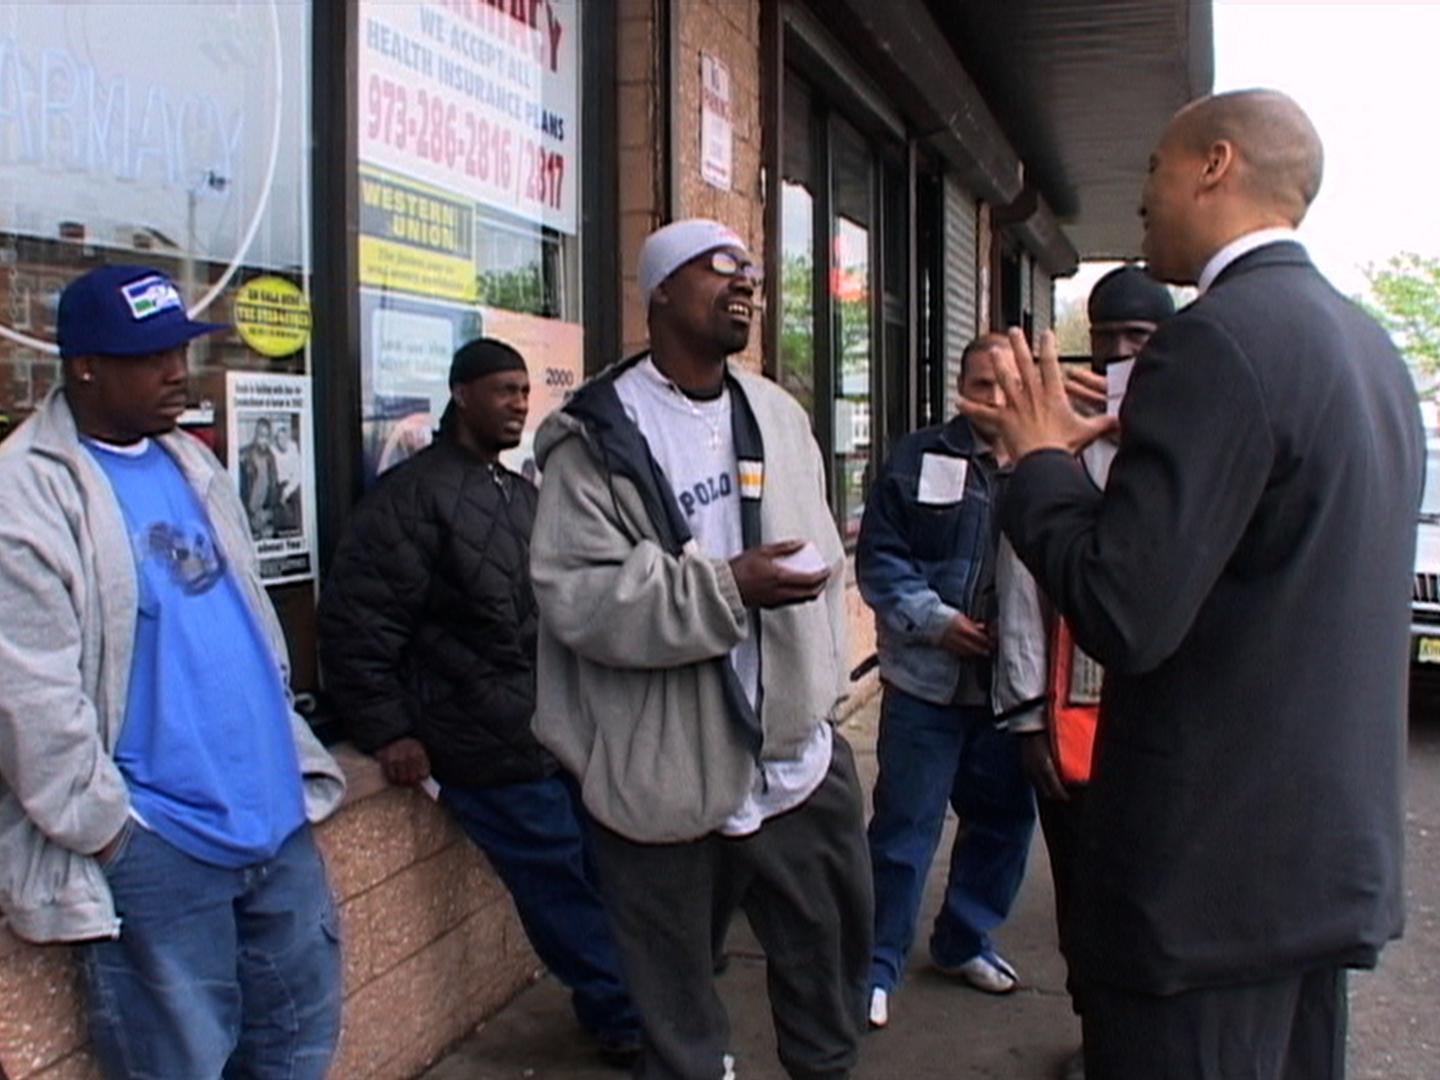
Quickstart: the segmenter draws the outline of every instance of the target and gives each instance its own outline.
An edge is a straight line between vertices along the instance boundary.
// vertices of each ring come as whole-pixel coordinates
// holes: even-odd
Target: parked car
[[[1431,681],[1440,686],[1440,431],[1431,431],[1427,439],[1425,485],[1417,528],[1417,551],[1412,603],[1412,674],[1414,678]]]

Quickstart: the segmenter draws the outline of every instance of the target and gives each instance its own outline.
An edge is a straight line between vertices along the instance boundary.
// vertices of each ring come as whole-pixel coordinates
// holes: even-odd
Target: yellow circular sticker
[[[233,300],[233,316],[234,324],[244,342],[261,355],[274,358],[291,355],[304,347],[310,335],[312,321],[308,299],[296,284],[277,276],[268,275],[253,279],[240,287]]]

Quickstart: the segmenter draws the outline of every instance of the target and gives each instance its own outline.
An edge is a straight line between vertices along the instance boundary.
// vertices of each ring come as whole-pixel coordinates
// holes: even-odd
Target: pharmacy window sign
[[[729,67],[711,53],[701,52],[701,167],[703,181],[724,190],[730,190],[732,185],[733,136],[731,80]]]

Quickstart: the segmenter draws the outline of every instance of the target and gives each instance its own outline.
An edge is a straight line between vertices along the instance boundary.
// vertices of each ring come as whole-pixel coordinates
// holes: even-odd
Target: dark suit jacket
[[[1236,260],[1209,291],[1159,330],[1137,362],[1121,414],[1121,445],[1103,495],[1066,453],[1042,450],[1018,463],[1001,509],[1003,527],[1042,587],[1072,621],[1078,642],[1108,670],[1080,868],[1082,974],[1107,984],[1156,993],[1267,980],[1330,963],[1369,964],[1402,926],[1402,803],[1409,604],[1424,441],[1414,389],[1395,349],[1379,326],[1326,283],[1297,244],[1276,242]]]

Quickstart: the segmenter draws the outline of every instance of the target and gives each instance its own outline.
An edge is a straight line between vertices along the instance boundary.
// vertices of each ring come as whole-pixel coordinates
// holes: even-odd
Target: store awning
[[[1166,121],[1180,105],[1210,90],[1213,79],[1211,0],[884,0],[809,0],[829,13],[825,23],[885,86],[922,139],[947,160],[975,195],[993,204],[1038,207],[1047,247],[1059,273],[1068,248],[1086,259],[1138,255],[1140,231],[1136,210],[1150,149]]]
[[[1027,183],[1041,193],[1083,259],[1137,255],[1141,232],[1136,211],[1150,149],[1168,118],[1184,103],[1211,90],[1213,79],[1213,34],[1211,0],[923,0],[1025,166]]]

